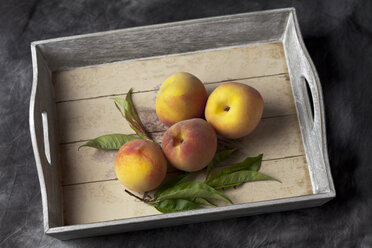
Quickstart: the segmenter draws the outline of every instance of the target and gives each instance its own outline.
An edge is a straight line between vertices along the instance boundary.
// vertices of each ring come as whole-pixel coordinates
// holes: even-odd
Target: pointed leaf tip
[[[238,171],[228,174],[223,174],[208,181],[207,184],[216,189],[226,188],[238,186],[243,183],[248,182],[257,181],[272,180],[279,181],[276,179],[259,172],[246,170],[241,170],[243,171]]]
[[[120,147],[124,145],[124,144],[133,140],[138,139],[138,137],[122,134],[110,134],[101,136],[87,142],[79,147],[78,150],[83,147],[89,147],[106,150],[120,149]]]

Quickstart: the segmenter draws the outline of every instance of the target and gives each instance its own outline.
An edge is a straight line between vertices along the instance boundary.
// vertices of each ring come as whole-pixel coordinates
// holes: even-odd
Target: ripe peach
[[[172,75],[165,80],[158,91],[156,101],[156,112],[158,117],[165,125],[170,126],[180,121],[188,119],[202,117],[207,99],[206,89],[200,80],[192,74],[185,72],[180,72]]]
[[[215,132],[211,126],[204,120],[199,118],[195,118],[176,123],[165,132],[162,139],[162,147],[165,155],[173,166],[181,170],[191,172],[200,170],[206,166],[212,160],[217,148],[217,137]]]
[[[220,85],[210,95],[207,102],[205,112],[205,116],[208,122],[214,127],[218,134],[224,137],[233,139],[242,137],[252,132],[258,124],[262,116],[264,104],[263,99],[259,92],[255,89],[245,84],[233,82],[228,82]]]
[[[167,169],[167,162],[160,148],[156,143],[149,141],[139,139],[128,142],[121,147],[115,159],[115,170],[118,180],[127,188],[139,192],[145,192],[157,188],[161,183],[165,177]]]

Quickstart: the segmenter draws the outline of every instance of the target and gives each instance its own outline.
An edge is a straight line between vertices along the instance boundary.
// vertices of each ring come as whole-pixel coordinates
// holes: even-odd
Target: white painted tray
[[[319,79],[303,44],[296,20],[294,9],[282,9],[151,26],[56,39],[32,43],[34,78],[30,109],[30,127],[42,194],[45,232],[60,239],[67,239],[194,222],[320,205],[334,197],[335,193],[328,163],[322,97]],[[159,143],[166,128],[157,118],[154,110],[156,93],[161,83],[171,74],[180,71],[187,71],[197,76],[205,83],[208,93],[225,81],[238,81],[252,86],[260,91],[265,101],[263,118],[256,130],[247,137],[232,142],[241,149],[233,159],[238,160],[246,156],[264,155],[261,172],[278,179],[283,183],[271,181],[248,183],[234,190],[225,191],[235,204],[176,213],[164,214],[124,193],[123,187],[115,177],[113,162],[117,152],[98,151],[90,148],[76,150],[81,144],[100,135],[112,133],[133,133],[117,111],[110,96],[124,96],[130,88],[134,88],[133,101],[146,128]],[[175,173],[175,168],[168,167],[168,175]]]

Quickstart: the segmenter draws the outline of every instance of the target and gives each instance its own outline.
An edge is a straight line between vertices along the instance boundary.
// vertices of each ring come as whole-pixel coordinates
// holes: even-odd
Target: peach
[[[259,92],[255,89],[245,84],[234,82],[228,82],[220,85],[211,93],[207,101],[205,112],[205,116],[207,120],[215,129],[218,134],[224,137],[234,139],[245,136],[252,132],[259,123],[262,116],[264,104],[263,99]]]
[[[144,192],[152,190],[158,187],[162,182],[165,177],[167,169],[167,162],[158,144],[150,141],[138,139],[128,142],[121,147],[115,159],[115,170],[118,180],[127,188],[139,192]]]
[[[199,118],[195,118],[176,123],[165,132],[162,139],[162,145],[163,151],[170,163],[175,167],[181,170],[189,172],[201,170],[203,168],[212,160],[217,148],[217,137],[215,132],[211,126],[204,120]]]
[[[207,99],[206,89],[200,80],[192,74],[185,72],[180,72],[172,75],[165,80],[158,91],[156,99],[156,112],[158,117],[165,125],[170,126],[180,121],[188,119],[202,117],[204,113],[204,110]]]

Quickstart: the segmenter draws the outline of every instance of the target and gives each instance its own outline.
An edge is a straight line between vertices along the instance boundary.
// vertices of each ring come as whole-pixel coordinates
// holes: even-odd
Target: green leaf
[[[225,185],[222,187],[216,187],[216,189],[223,189],[231,187],[237,187],[245,183],[234,183],[232,184]]]
[[[129,109],[128,103],[125,99],[119,98],[113,97],[115,98],[110,98],[115,101],[115,105],[117,109],[121,112],[122,116],[130,123],[133,123],[135,119],[135,117],[129,112],[128,107]],[[119,107],[121,106],[123,109],[123,110]]]
[[[217,206],[217,205],[211,202],[204,198],[199,197],[197,198],[196,198],[192,201],[195,203],[202,205],[213,206]]]
[[[154,207],[159,211],[163,213],[167,213],[183,211],[197,209],[201,208],[202,207],[198,204],[188,200],[182,199],[167,199],[155,204]]]
[[[130,89],[127,94],[125,99],[128,104],[127,108],[126,109],[130,114],[130,115],[134,117],[136,121],[142,125],[141,120],[139,118],[134,106],[132,99],[132,89]]]
[[[216,172],[211,175],[210,176],[207,180],[207,184],[209,184],[209,180],[210,181],[221,176],[221,175],[228,174],[238,171],[244,170],[257,171],[260,169],[263,154],[261,154],[256,157],[248,157],[241,162],[236,164],[232,166],[227,167]]]
[[[235,148],[233,149],[216,152],[212,160],[208,165],[207,167],[206,180],[207,180],[210,174],[210,173],[216,165],[223,161],[229,157],[237,150],[239,149]]]
[[[158,195],[157,200],[160,201],[167,199],[183,199],[192,200],[199,197],[204,198],[218,199],[231,203],[233,202],[224,194],[214,189],[208,185],[204,183],[195,181],[191,181],[187,182],[175,185],[175,186],[166,190],[162,192]]]
[[[138,139],[138,137],[126,135],[124,134],[107,134],[109,135],[104,135],[96,138],[87,142],[79,147],[78,150],[82,147],[87,146],[87,147],[91,147],[99,149],[118,149],[126,143],[133,140]]]
[[[145,135],[130,123],[129,122],[129,126],[130,126],[132,130],[134,130],[137,135],[142,139],[148,140],[152,141],[146,136],[148,135]]]
[[[122,108],[125,109],[124,105],[126,105],[126,101],[124,99],[113,97],[115,98],[110,98],[115,101],[116,102],[114,102],[117,109],[122,113],[123,117],[125,117],[124,113],[121,109],[120,106],[124,107]]]
[[[122,115],[128,122],[130,127],[134,130],[137,135],[143,139],[149,140],[152,141],[151,139],[145,130],[143,125],[135,109],[132,99],[132,89],[130,89],[127,94],[126,99],[118,98],[117,97],[111,98],[115,101],[115,105]],[[121,110],[120,106],[122,107],[124,111]]]
[[[186,181],[189,174],[187,173],[185,173],[183,174],[171,179],[159,187],[156,193],[155,194],[155,199],[163,192],[169,188],[170,188],[178,184],[180,184]]]
[[[208,185],[216,189],[218,189],[236,186],[240,185],[241,183],[255,181],[269,180],[273,180],[278,181],[278,180],[266,175],[259,172],[254,171],[242,170],[244,171],[239,171],[228,174],[222,174],[221,176],[214,178],[209,181],[208,180]]]

